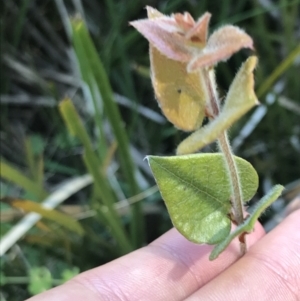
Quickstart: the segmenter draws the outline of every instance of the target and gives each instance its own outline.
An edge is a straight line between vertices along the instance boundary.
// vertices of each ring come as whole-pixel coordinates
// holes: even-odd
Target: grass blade
[[[294,61],[300,54],[300,43],[275,69],[267,78],[261,85],[258,90],[257,93],[258,98],[264,95],[270,88],[275,82],[290,66]]]
[[[33,195],[41,199],[44,199],[48,194],[45,190],[41,189],[40,188],[40,182],[36,182],[32,180],[15,168],[13,167],[8,163],[4,162],[2,158],[1,159],[0,163],[1,177],[3,178],[14,183],[28,192]]]
[[[139,189],[135,179],[134,173],[135,167],[133,164],[129,150],[129,141],[117,106],[114,100],[112,91],[105,70],[87,30],[82,20],[78,19],[72,19],[73,35],[76,35],[81,40],[85,50],[85,56],[88,60],[96,80],[103,99],[104,109],[115,135],[116,140],[118,144],[118,152],[120,156],[120,161],[123,172],[127,179],[131,195],[136,195],[139,191]],[[143,217],[140,202],[132,206],[133,212],[133,216],[131,220],[131,228],[132,240],[136,247],[141,246],[144,235],[143,232]]]
[[[61,102],[59,106],[61,114],[70,132],[75,136],[79,138],[85,149],[83,159],[89,171],[94,178],[96,193],[106,207],[106,214],[100,214],[101,219],[105,222],[107,226],[111,227],[112,233],[122,249],[122,253],[126,253],[132,250],[131,244],[127,238],[121,222],[113,206],[116,200],[103,173],[101,162],[95,154],[89,137],[71,100],[66,98]]]
[[[14,207],[17,208],[21,209],[28,213],[30,212],[34,212],[39,214],[44,218],[48,219],[55,222],[60,225],[76,233],[81,236],[84,234],[84,230],[78,221],[70,216],[53,209],[48,209],[44,208],[41,204],[36,203],[29,200],[24,200],[12,198],[4,198],[0,201],[5,202]]]

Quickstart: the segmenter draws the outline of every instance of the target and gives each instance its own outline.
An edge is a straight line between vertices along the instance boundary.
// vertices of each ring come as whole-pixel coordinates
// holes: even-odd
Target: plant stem
[[[6,277],[5,275],[5,284],[18,285],[27,284],[31,282],[31,281],[30,277],[26,276],[16,277]],[[52,285],[57,286],[63,284],[65,281],[61,279],[52,279]]]
[[[240,181],[237,168],[229,142],[228,137],[226,132],[223,132],[221,136],[219,137],[218,142],[220,148],[224,155],[225,161],[226,162],[230,177],[231,187],[233,196],[232,199],[232,204],[234,212],[234,217],[235,221],[238,225],[242,223],[244,219],[243,215],[242,193],[241,188]]]
[[[243,211],[242,194],[240,181],[238,172],[237,168],[230,145],[226,131],[221,134],[218,140],[219,148],[223,152],[227,169],[229,173],[229,177],[231,186],[232,196],[231,202],[233,210],[234,216],[234,221],[238,225],[242,224],[244,220]],[[245,239],[244,235],[239,236],[240,244],[240,251],[243,256],[246,252],[247,248]]]
[[[218,139],[218,144],[220,149],[224,156],[225,162],[228,172],[232,194],[232,198],[231,200],[233,209],[234,221],[238,226],[244,222],[243,210],[242,191],[237,167],[234,158],[226,131],[224,131]],[[210,113],[213,119],[218,116],[220,112],[220,106],[219,99],[216,87],[214,72],[213,70],[204,70],[203,76],[205,80],[210,102]],[[245,236],[241,235],[239,238],[240,242],[240,246],[241,254],[245,254],[247,247],[246,248]]]

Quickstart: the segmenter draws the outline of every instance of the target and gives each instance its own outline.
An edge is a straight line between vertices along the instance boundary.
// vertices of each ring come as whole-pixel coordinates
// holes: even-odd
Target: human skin
[[[149,245],[104,265],[82,273],[66,283],[60,286],[28,299],[28,301],[79,301],[86,300],[91,301],[108,300],[112,301],[163,300],[173,301],[178,300],[203,300],[207,301],[230,300],[263,301],[267,300],[278,301],[300,300],[300,209],[291,214],[279,225],[266,236],[260,223],[256,224],[255,231],[247,236],[249,251],[240,259],[238,242],[234,241],[215,261],[210,262],[207,258],[213,246],[194,244],[186,240],[176,229],[172,229]]]

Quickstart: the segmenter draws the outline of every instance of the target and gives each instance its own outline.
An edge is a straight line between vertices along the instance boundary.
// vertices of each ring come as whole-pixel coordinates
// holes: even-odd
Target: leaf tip
[[[164,17],[164,15],[156,9],[152,7],[147,5],[146,7],[145,7],[147,11],[147,15],[149,19],[152,19],[160,17]]]
[[[213,250],[209,256],[209,260],[212,261],[216,259],[219,255],[220,254],[216,252],[214,248]]]
[[[255,55],[251,56],[247,59],[245,63],[247,67],[248,72],[253,72],[254,70],[257,66],[258,60],[257,56],[253,56]]]

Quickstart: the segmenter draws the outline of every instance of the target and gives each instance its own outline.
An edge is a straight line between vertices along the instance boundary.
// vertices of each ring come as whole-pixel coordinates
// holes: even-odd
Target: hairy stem
[[[233,209],[234,221],[238,225],[244,222],[243,209],[243,203],[241,187],[238,171],[233,155],[228,138],[226,130],[218,137],[218,144],[220,149],[223,153],[229,176],[231,186],[232,196],[231,200]],[[220,105],[215,81],[214,70],[205,70],[204,76],[206,83],[207,91],[209,96],[210,102],[210,106],[208,109],[213,117],[211,118],[215,118],[219,115],[220,111]],[[245,236],[241,235],[239,238],[240,242],[240,249],[242,254],[246,253],[247,246],[246,248]]]
[[[238,226],[244,222],[243,209],[242,195],[241,186],[238,171],[233,155],[228,138],[226,131],[221,134],[218,140],[218,144],[220,149],[223,153],[229,174],[230,184],[231,184],[232,196],[231,202],[232,204],[234,216],[234,220]],[[245,253],[247,249],[246,245],[245,236],[241,235],[239,238],[240,242],[240,249],[242,254],[246,254]]]
[[[242,223],[244,219],[243,215],[242,193],[241,188],[240,181],[236,164],[230,146],[228,139],[227,133],[223,132],[221,136],[219,137],[218,142],[220,148],[224,155],[225,160],[230,177],[231,186],[233,198],[232,199],[232,204],[234,212],[234,217],[235,221],[238,225]]]

